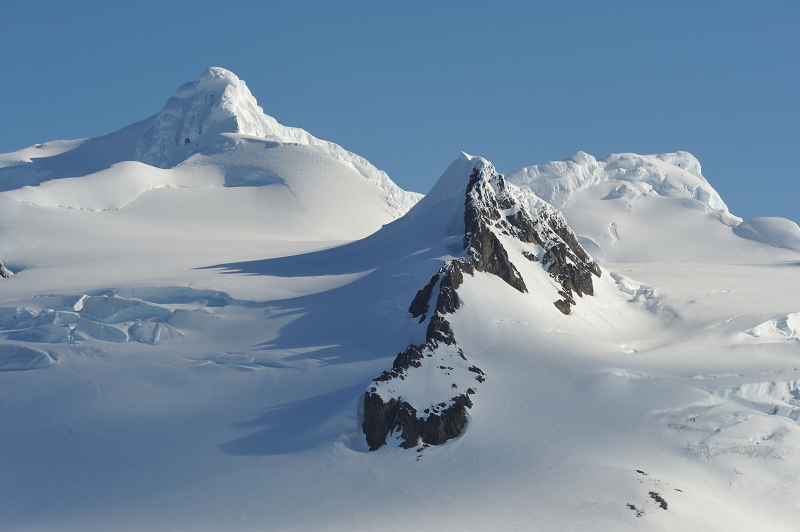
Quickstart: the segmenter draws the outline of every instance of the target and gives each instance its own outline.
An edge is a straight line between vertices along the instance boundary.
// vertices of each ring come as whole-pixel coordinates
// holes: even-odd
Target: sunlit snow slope
[[[487,160],[462,154],[421,201],[405,204],[356,157],[265,119],[242,83],[227,71],[212,69],[197,82],[181,88],[158,116],[98,139],[47,144],[0,157],[0,258],[13,274],[0,282],[0,529],[28,530],[796,530],[800,504],[800,253],[792,248],[796,225],[782,219],[740,220],[729,213],[690,155],[612,156],[599,162],[585,155],[500,177]],[[369,392],[417,411],[383,426],[377,440],[368,441]],[[422,423],[436,414],[446,423]]]
[[[280,255],[324,247],[366,236],[405,213],[421,196],[401,190],[384,174],[364,160],[334,144],[317,139],[300,129],[284,127],[263,113],[243,81],[227,70],[212,67],[196,82],[183,85],[158,115],[115,133],[87,140],[46,143],[0,157],[0,257],[12,271],[20,274],[11,290],[59,291],[67,286],[84,289],[96,284],[113,285],[203,283],[201,266],[220,261]],[[182,142],[191,135],[191,145]]]
[[[615,262],[638,261],[715,261],[746,260],[747,255],[760,253],[761,246],[742,244],[741,238],[800,252],[800,230],[794,222],[779,218],[761,218],[745,222],[730,213],[726,205],[702,174],[700,164],[695,157],[685,151],[655,155],[613,154],[599,160],[583,152],[578,152],[569,159],[524,168],[508,175],[508,181],[531,191],[561,211],[587,248],[596,258]]]

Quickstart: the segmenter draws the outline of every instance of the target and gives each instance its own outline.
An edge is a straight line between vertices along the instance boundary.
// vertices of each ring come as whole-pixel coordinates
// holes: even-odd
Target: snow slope
[[[14,190],[66,178],[100,174],[105,181],[105,172],[122,164],[123,171],[146,174],[151,171],[144,167],[131,164],[135,160],[158,168],[171,169],[197,154],[210,155],[236,149],[241,137],[255,137],[268,140],[267,145],[282,144],[306,146],[337,161],[381,189],[389,209],[395,217],[403,215],[422,195],[401,190],[388,176],[361,157],[345,150],[336,144],[318,139],[301,129],[283,126],[263,112],[244,82],[231,72],[220,67],[211,67],[197,81],[182,85],[157,115],[113,133],[95,138],[72,141],[54,141],[0,156],[0,191]],[[148,177],[135,178],[124,177],[119,180],[127,182],[129,200],[148,189],[163,186],[190,186],[192,182],[173,177]],[[201,178],[194,185],[204,186]],[[67,207],[84,208],[67,203]],[[104,208],[119,207],[112,203]],[[76,189],[71,184],[65,188]]]
[[[261,111],[243,81],[225,69],[211,68],[196,82],[182,86],[158,115],[109,135],[78,141],[56,141],[0,156],[0,255],[12,271],[21,273],[6,294],[69,289],[86,291],[99,286],[200,283],[210,275],[201,268],[210,263],[280,255],[322,248],[366,236],[405,213],[421,195],[400,190],[387,176],[359,157],[334,144],[314,138],[302,130],[282,126]],[[205,132],[167,164],[155,154],[170,153],[175,144],[163,137],[170,128],[185,123]],[[289,294],[296,288],[284,285]],[[213,103],[206,100],[216,93]]]
[[[324,146],[298,145],[241,132],[224,132],[173,167],[160,169],[132,159],[85,175],[55,178],[27,189],[13,185],[0,195],[0,256],[16,275],[0,281],[0,520],[8,530],[658,530],[794,530],[800,509],[797,314],[800,310],[800,253],[735,235],[731,216],[693,197],[647,196],[603,200],[618,182],[601,182],[573,192],[558,212],[524,188],[504,184],[483,158],[461,155],[424,198],[397,220],[385,191],[333,157]],[[414,396],[415,405],[438,400],[423,395],[477,383],[462,431],[444,443],[404,449],[397,430],[374,452],[364,436],[365,392],[409,345],[425,344],[429,322],[408,312],[418,293],[444,265],[470,256],[464,237],[478,235],[468,215],[480,203],[483,223],[507,252],[507,268],[467,271],[456,291],[458,310],[445,315],[457,343],[440,345],[442,358],[461,350],[469,360],[458,376],[444,360],[417,368],[434,376],[431,382],[408,373],[387,397]],[[573,292],[568,315],[555,305],[566,285],[544,255],[565,240],[559,233],[573,234],[603,267],[590,292]],[[507,218],[521,212],[549,217],[557,236],[530,243]],[[41,147],[53,158],[76,151],[87,142]],[[499,274],[512,268],[524,283],[524,292]],[[701,178],[688,171],[676,175],[691,185]],[[566,253],[567,265],[581,260]]]

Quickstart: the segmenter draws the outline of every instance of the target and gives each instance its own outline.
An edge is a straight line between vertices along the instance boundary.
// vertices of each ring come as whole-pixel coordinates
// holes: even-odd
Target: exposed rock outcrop
[[[485,372],[469,362],[458,342],[447,315],[456,313],[462,305],[458,290],[467,275],[474,276],[476,271],[495,275],[520,292],[527,293],[528,289],[506,246],[529,261],[538,262],[560,287],[557,293],[561,298],[553,304],[566,315],[576,303],[574,295],[594,295],[592,276],[600,276],[601,270],[582,248],[560,214],[532,194],[506,183],[489,162],[473,157],[473,166],[466,185],[464,200],[464,256],[447,261],[416,294],[408,309],[411,317],[426,325],[425,343],[409,346],[396,356],[391,369],[378,376],[365,394],[362,428],[371,451],[385,445],[389,437],[394,434],[402,448],[412,448],[422,444],[439,445],[460,435],[468,422],[467,409],[473,406],[471,397],[486,380]]]
[[[464,246],[468,251],[475,269],[496,275],[521,292],[528,291],[525,283],[501,242],[504,236],[522,243],[534,245],[532,249],[520,249],[521,254],[530,260],[540,260],[544,268],[563,289],[558,293],[563,297],[554,304],[565,314],[569,314],[571,306],[575,304],[573,292],[579,296],[594,294],[592,276],[601,276],[601,269],[584,250],[562,216],[549,205],[532,194],[507,183],[502,175],[498,174],[490,163],[474,166],[466,193]]]
[[[2,261],[1,260],[0,263],[0,278],[5,279],[9,278],[14,274],[9,270],[3,265]]]

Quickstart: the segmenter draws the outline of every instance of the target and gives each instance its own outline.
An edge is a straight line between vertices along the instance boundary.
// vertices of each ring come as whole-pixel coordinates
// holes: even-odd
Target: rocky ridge
[[[458,343],[447,316],[458,311],[462,303],[457,291],[467,277],[482,272],[497,276],[521,293],[529,292],[524,280],[510,256],[509,249],[528,260],[539,263],[555,282],[560,298],[553,303],[564,315],[568,314],[576,303],[574,295],[594,295],[592,276],[600,277],[602,271],[583,249],[561,215],[549,205],[532,194],[506,182],[488,161],[475,156],[464,195],[464,256],[447,261],[416,294],[408,310],[413,318],[426,325],[425,342],[419,345],[411,344],[395,358],[392,368],[374,379],[371,388],[365,393],[362,428],[371,451],[387,444],[387,438],[395,433],[402,448],[441,444],[460,435],[467,423],[467,409],[473,406],[471,398],[486,379],[485,373],[470,362]]]

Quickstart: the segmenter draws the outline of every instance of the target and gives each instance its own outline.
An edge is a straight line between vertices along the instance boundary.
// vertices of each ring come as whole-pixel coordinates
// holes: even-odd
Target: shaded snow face
[[[506,176],[509,182],[527,188],[560,210],[576,192],[605,183],[616,183],[617,187],[611,191],[605,199],[626,199],[633,200],[643,196],[655,195],[672,198],[688,198],[700,201],[708,210],[728,212],[727,207],[719,195],[702,175],[700,164],[696,158],[685,151],[652,155],[640,155],[628,153],[610,155],[598,161],[592,156],[580,151],[569,159],[523,168]]]

